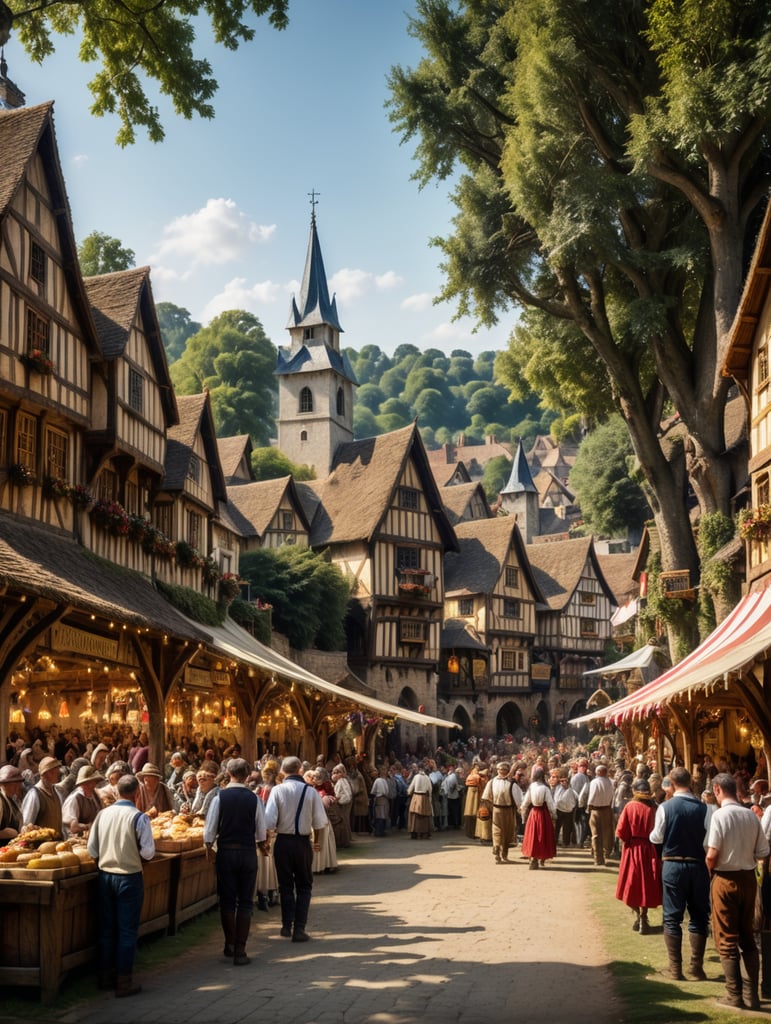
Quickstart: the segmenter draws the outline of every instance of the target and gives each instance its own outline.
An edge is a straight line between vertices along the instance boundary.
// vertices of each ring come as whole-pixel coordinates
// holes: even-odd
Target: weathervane
[[[321,195],[321,193],[316,192],[314,188],[310,193],[306,193],[310,196],[310,203],[312,207],[312,219],[315,220],[315,207],[318,203],[317,197]]]

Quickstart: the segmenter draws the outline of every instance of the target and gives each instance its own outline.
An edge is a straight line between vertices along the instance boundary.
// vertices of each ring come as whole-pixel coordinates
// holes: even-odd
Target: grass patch
[[[620,1024],[684,1024],[688,1022],[709,1022],[713,1024],[736,1024],[737,1020],[752,1020],[751,1015],[721,1008],[713,1001],[725,993],[721,964],[710,938],[707,944],[704,966],[708,982],[674,982],[659,974],[667,965],[668,960],[662,932],[662,908],[648,911],[653,933],[643,936],[632,930],[633,915],[629,908],[615,898],[616,872],[607,870],[592,873],[588,878],[593,910],[599,925],[606,949],[609,965],[623,1008]],[[690,956],[689,936],[683,935],[683,960],[686,967]]]

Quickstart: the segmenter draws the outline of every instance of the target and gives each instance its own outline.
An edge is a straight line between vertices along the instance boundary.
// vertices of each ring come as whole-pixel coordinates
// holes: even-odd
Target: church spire
[[[520,438],[513,462],[509,479],[506,485],[501,491],[501,495],[509,493],[539,493],[533,481],[529,466],[524,451],[521,439]]]
[[[310,193],[312,210],[310,233],[304,271],[298,300],[293,297],[290,309],[288,328],[327,325],[336,331],[342,332],[337,313],[335,297],[330,301],[327,281],[316,224],[315,208],[320,194],[314,190]]]

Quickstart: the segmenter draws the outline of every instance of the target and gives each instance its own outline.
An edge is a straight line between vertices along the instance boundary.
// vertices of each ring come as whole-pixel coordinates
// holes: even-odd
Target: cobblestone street
[[[222,957],[220,933],[159,969],[139,975],[144,991],[127,1001],[103,994],[56,1017],[61,1024],[170,1024],[238,1024],[249,1021],[271,1021],[283,1024],[471,1024],[515,1020],[524,1024],[551,1024],[569,1019],[572,1024],[604,1024],[620,1018],[597,927],[593,927],[585,884],[591,861],[586,851],[562,855],[541,871],[531,871],[516,849],[512,864],[495,866],[490,850],[449,831],[423,843],[401,833],[378,840],[355,836],[356,848],[345,852],[338,873],[316,878],[309,927],[314,941],[300,946],[279,937],[280,909],[256,914],[248,949],[253,963],[238,969]]]

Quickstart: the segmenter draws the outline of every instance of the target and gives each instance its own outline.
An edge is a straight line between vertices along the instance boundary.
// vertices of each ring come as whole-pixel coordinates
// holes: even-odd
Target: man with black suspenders
[[[274,848],[274,857],[279,886],[282,920],[281,935],[295,942],[306,942],[309,938],[306,928],[313,883],[312,863],[314,845],[310,834],[327,826],[327,816],[319,794],[314,787],[306,783],[301,774],[301,761],[296,757],[286,757],[280,766],[285,779],[271,790],[265,810],[265,827],[277,832]]]

